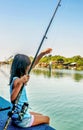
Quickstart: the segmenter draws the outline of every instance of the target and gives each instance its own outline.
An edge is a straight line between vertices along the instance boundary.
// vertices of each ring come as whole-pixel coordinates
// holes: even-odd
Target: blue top
[[[28,103],[28,97],[26,89],[26,85],[24,85],[22,92],[17,105],[16,104],[16,109],[14,114],[13,115],[14,118],[17,118],[18,114],[17,116],[16,112],[20,112],[22,107],[25,101],[26,102]],[[19,77],[14,77],[11,84],[10,85],[10,95],[12,93],[12,89],[14,81],[15,80]],[[28,110],[27,109],[26,113],[25,113],[23,118],[29,118],[31,116]]]

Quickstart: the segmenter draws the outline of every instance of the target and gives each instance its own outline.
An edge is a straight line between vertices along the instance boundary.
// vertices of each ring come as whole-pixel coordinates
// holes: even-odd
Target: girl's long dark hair
[[[15,56],[12,63],[10,73],[10,79],[9,84],[11,84],[13,77],[19,77],[19,78],[24,75],[26,74],[27,65],[28,67],[31,63],[30,58],[27,56],[23,54],[19,54],[15,55]]]

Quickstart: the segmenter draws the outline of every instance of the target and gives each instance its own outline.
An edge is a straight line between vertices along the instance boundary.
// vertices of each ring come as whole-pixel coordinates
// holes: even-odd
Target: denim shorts
[[[24,128],[26,128],[32,126],[32,125],[34,121],[34,116],[32,114],[29,118],[25,118],[21,120],[23,121],[17,120],[13,120],[13,123],[18,126]]]

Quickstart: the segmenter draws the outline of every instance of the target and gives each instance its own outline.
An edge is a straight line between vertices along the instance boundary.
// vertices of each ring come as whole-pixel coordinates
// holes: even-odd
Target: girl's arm
[[[34,63],[33,68],[37,65],[40,60],[44,55],[48,54],[53,50],[51,48],[47,48],[47,49],[41,52],[37,57]]]
[[[16,99],[21,88],[23,84],[26,84],[24,83],[28,82],[29,78],[29,76],[25,75],[20,78],[18,78],[14,81],[13,88],[11,96],[11,102],[14,102]]]

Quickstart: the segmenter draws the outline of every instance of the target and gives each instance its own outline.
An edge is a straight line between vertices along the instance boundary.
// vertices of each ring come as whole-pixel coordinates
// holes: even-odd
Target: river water
[[[51,121],[50,120],[50,125],[58,130],[83,130],[83,71],[67,70],[52,70],[51,74],[49,71],[49,70],[44,69],[40,70],[39,69],[37,70],[33,70],[35,71],[31,72],[30,79],[27,85],[27,88],[30,106],[31,107],[31,111],[34,111],[42,113],[49,116]],[[9,91],[9,84],[8,86],[9,80],[9,73],[10,67],[6,65],[7,66],[1,66],[0,69],[0,96],[4,97],[5,99],[10,100]]]

